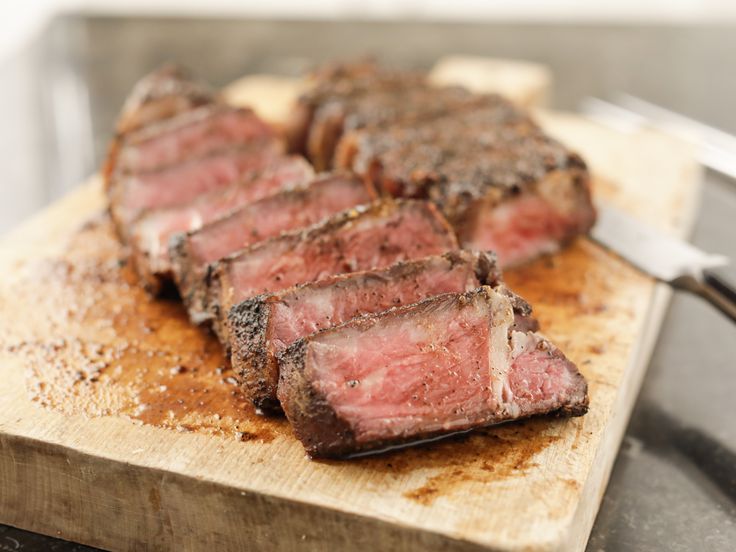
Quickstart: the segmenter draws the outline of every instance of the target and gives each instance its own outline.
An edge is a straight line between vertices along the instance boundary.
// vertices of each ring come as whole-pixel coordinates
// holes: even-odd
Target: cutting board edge
[[[605,443],[601,443],[593,461],[593,471],[599,471],[600,476],[589,475],[573,518],[569,526],[570,532],[561,539],[560,545],[552,548],[561,552],[572,550],[585,550],[616,460],[627,427],[632,415],[665,317],[673,295],[671,287],[663,283],[656,283],[651,299],[646,324],[642,332],[644,336],[633,353],[630,362],[628,379],[625,374],[622,380],[628,383],[628,394],[625,389],[620,389],[614,407],[615,413],[611,415],[605,435]],[[579,527],[585,527],[585,531],[575,530]]]
[[[262,535],[246,536],[243,543],[232,543],[232,531],[226,535],[227,543],[221,550],[237,550],[246,545],[257,550],[292,550],[297,532],[292,530],[278,532],[278,523],[263,534],[263,520],[281,519],[287,514],[291,525],[296,521],[305,527],[320,527],[320,532],[330,535],[325,541],[310,541],[309,536],[301,536],[300,549],[320,551],[341,541],[352,551],[383,549],[421,549],[451,551],[487,551],[492,549],[480,543],[405,523],[398,519],[384,519],[327,506],[227,485],[223,483],[146,465],[133,463],[80,451],[75,448],[26,436],[0,433],[0,484],[4,490],[15,489],[17,498],[7,492],[0,494],[0,523],[62,539],[110,550],[139,550],[142,545],[151,546],[153,531],[138,532],[141,539],[123,540],[133,534],[120,535],[110,530],[110,523],[101,523],[101,518],[108,515],[112,524],[117,512],[102,513],[105,493],[95,482],[99,477],[112,478],[118,476],[146,484],[145,488],[137,489],[137,500],[131,501],[128,493],[125,504],[126,515],[130,515],[132,505],[137,504],[139,523],[169,527],[169,532],[152,543],[170,549],[211,549],[202,542],[210,536],[206,530],[202,540],[203,519],[214,511],[245,512],[260,519],[241,520],[238,527],[261,530]],[[92,503],[90,523],[82,523],[86,513],[69,507],[67,520],[47,512],[30,518],[27,514],[29,508],[15,510],[21,515],[12,517],[13,505],[22,503],[22,496],[43,496],[42,506],[72,503],[63,477],[74,479],[80,503]],[[48,474],[48,478],[37,477],[50,462],[77,468],[81,476],[64,471]],[[24,474],[12,472],[25,465],[39,492],[31,492],[28,485],[8,485],[9,481],[23,481]],[[194,503],[202,506],[195,511],[179,512],[173,504],[163,510],[167,500],[174,500],[189,507]],[[175,491],[167,498],[165,484],[187,490],[190,496],[184,501]],[[23,461],[24,455],[33,455],[44,460],[37,465]],[[225,501],[216,505],[201,497],[206,494]],[[80,483],[89,487],[84,493],[79,490]],[[294,516],[300,512],[303,518],[300,523]],[[186,523],[194,519],[196,525]]]

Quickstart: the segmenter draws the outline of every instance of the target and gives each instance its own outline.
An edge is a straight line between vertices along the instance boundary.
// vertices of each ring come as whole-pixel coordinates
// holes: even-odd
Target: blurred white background
[[[271,0],[266,2],[250,0],[11,0],[0,3],[0,56],[13,50],[40,30],[52,15],[65,11],[84,11],[103,14],[133,14],[189,16],[252,15],[289,18],[342,18],[474,20],[555,21],[563,22],[582,21],[590,22],[705,23],[736,21],[736,0],[619,0],[606,2],[586,0],[517,0],[510,2],[487,0],[310,0]]]

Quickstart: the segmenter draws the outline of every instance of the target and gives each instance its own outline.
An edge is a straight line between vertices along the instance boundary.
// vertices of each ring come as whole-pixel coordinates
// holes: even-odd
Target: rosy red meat
[[[272,144],[267,146],[226,151],[190,161],[159,171],[125,177],[111,189],[111,205],[113,216],[118,226],[124,229],[144,210],[165,208],[188,203],[200,195],[217,190],[254,175],[263,170],[271,163],[279,153]]]
[[[208,294],[208,306],[215,319],[214,328],[224,345],[228,343],[226,318],[231,307],[242,300],[262,293],[278,291],[299,283],[315,281],[336,274],[385,267],[395,262],[437,254],[456,248],[456,238],[438,211],[429,202],[407,201],[384,201],[336,215],[319,225],[300,232],[293,232],[249,247],[218,262],[212,272]]]
[[[173,65],[164,65],[141,79],[135,86],[126,101],[116,122],[116,135],[111,142],[102,172],[105,183],[105,189],[109,189],[115,182],[113,176],[116,172],[118,154],[126,137],[148,127],[158,127],[161,123],[182,114],[196,110],[205,106],[217,106],[218,100],[213,91],[207,85],[191,79],[181,68]]]
[[[551,412],[581,416],[588,409],[587,384],[575,366],[554,346],[538,334],[514,331],[514,300],[509,292],[499,286],[485,286],[465,294],[444,294],[416,304],[357,318],[345,324],[298,340],[281,354],[278,397],[298,437],[311,456],[339,456],[391,447],[501,422]]]
[[[592,210],[571,210],[567,212],[557,208],[554,202],[548,201],[536,194],[526,194],[506,201],[498,205],[481,208],[475,214],[474,221],[471,217],[458,229],[460,242],[466,248],[481,250],[494,250],[497,254],[501,265],[505,268],[519,265],[531,260],[541,254],[549,254],[557,252],[562,244],[572,236],[584,232],[590,227],[593,216]]]
[[[220,150],[239,145],[276,139],[273,130],[250,109],[238,109],[218,105],[201,107],[159,124],[147,127],[126,136],[117,156],[115,170],[121,173],[133,173],[148,172],[176,164]]]
[[[287,231],[305,227],[316,223],[327,217],[350,207],[370,202],[375,196],[374,192],[357,178],[347,174],[323,175],[312,182],[305,188],[277,194],[235,211],[229,215],[188,234],[179,236],[172,247],[174,274],[180,293],[188,308],[191,320],[199,323],[208,318],[203,302],[205,293],[205,280],[207,265],[247,246]]]
[[[409,304],[442,293],[469,291],[487,283],[495,283],[499,277],[493,256],[487,253],[455,251],[443,255],[399,263],[383,269],[334,276],[271,294],[263,295],[244,301],[231,309],[229,317],[230,334],[233,366],[240,377],[245,391],[257,407],[269,411],[279,411],[276,391],[278,380],[278,354],[299,338],[342,323],[362,314],[379,312],[394,307]]]
[[[176,234],[196,229],[241,207],[284,190],[291,189],[304,184],[314,175],[311,166],[302,158],[297,156],[279,158],[253,179],[240,181],[221,190],[217,190],[200,196],[190,203],[184,205],[147,211],[141,218],[132,223],[132,233],[130,240],[137,269],[147,283],[155,289],[156,280],[169,277],[171,269],[168,245],[171,237]]]

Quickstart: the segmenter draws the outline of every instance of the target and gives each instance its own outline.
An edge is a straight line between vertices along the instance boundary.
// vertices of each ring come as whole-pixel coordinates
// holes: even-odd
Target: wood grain
[[[210,336],[190,327],[177,303],[151,300],[135,287],[103,212],[104,202],[99,181],[95,179],[14,231],[0,244],[0,379],[0,522],[115,550],[155,548],[236,550],[579,550],[584,547],[667,303],[669,292],[584,238],[558,255],[506,274],[509,285],[532,302],[545,332],[577,363],[590,382],[591,410],[585,417],[570,420],[540,419],[492,428],[420,447],[347,462],[310,462],[284,422],[264,420],[250,411],[231,382],[228,369]],[[697,203],[699,173],[690,146],[651,131],[622,135],[573,116],[546,112],[538,114],[547,129],[581,151],[596,172],[596,193],[652,223],[682,236],[690,230]]]

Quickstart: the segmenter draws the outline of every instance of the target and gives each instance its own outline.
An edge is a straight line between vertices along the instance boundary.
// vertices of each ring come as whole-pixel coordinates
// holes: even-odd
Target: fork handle
[[[683,276],[678,278],[672,282],[673,286],[680,289],[683,289],[695,294],[704,299],[726,316],[733,322],[736,323],[736,289],[720,277],[709,271],[704,271],[701,279],[694,276]]]

